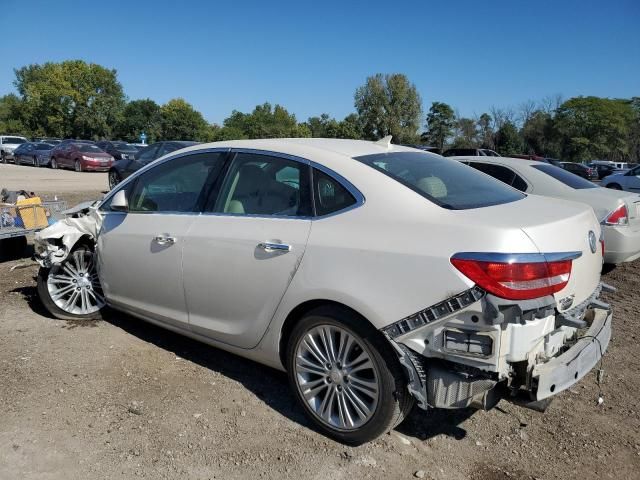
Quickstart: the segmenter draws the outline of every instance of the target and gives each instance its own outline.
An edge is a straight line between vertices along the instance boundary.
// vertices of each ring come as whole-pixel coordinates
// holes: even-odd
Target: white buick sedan
[[[38,289],[43,304],[60,319],[95,319],[105,305],[264,364],[287,371],[295,398],[321,431],[348,444],[367,442],[400,423],[416,402],[422,408],[491,408],[503,395],[539,409],[546,400],[580,380],[596,364],[607,347],[611,330],[611,309],[597,298],[606,285],[601,284],[601,224],[587,205],[526,195],[466,165],[429,153],[390,144],[389,138],[378,142],[317,139],[276,139],[211,143],[181,150],[152,163],[121,183],[99,203],[70,210],[68,218],[42,231],[37,237]]]

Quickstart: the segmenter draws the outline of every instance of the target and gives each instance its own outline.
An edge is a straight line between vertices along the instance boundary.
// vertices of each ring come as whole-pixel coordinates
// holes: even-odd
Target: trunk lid
[[[563,310],[563,303],[567,308],[585,301],[599,285],[603,259],[600,240],[601,226],[590,205],[567,200],[532,195],[528,195],[525,199],[515,202],[489,207],[464,211],[474,217],[472,221],[504,228],[517,226],[526,234],[541,254],[579,252],[581,256],[573,261],[570,280],[564,289],[554,295],[559,310]],[[590,242],[590,231],[595,238],[595,252],[593,252]],[[560,300],[572,298],[571,305]],[[514,251],[504,253],[527,253]]]

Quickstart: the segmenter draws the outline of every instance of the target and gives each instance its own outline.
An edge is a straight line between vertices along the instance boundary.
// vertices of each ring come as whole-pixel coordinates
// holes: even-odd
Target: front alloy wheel
[[[286,355],[286,368],[295,396],[309,417],[323,433],[346,444],[357,445],[370,441],[393,428],[403,420],[413,406],[414,400],[408,391],[406,379],[396,355],[388,341],[364,319],[352,312],[339,306],[322,306],[308,313],[295,325],[287,342]]]
[[[38,277],[38,293],[47,310],[55,317],[66,320],[79,320],[100,318],[100,312],[106,305],[103,292],[97,276],[95,257],[95,253],[85,246],[81,246],[73,251],[61,264],[54,265],[49,269],[41,268]]]

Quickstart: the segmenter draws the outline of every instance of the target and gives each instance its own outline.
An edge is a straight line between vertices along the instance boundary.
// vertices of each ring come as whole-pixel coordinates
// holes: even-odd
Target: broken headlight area
[[[525,404],[545,399],[575,383],[593,368],[606,349],[610,333],[611,315],[608,305],[599,300],[600,293],[611,289],[602,283],[589,298],[572,308],[559,312],[553,296],[517,302],[504,300],[484,292],[476,287],[390,325],[382,330],[396,350],[409,380],[409,389],[422,408],[462,408],[469,407],[490,408],[501,398],[527,398]],[[529,404],[531,408],[541,409],[538,405]],[[432,312],[442,312],[439,316]]]

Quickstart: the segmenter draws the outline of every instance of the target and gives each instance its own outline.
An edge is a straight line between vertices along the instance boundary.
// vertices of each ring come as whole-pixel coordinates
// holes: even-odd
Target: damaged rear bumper
[[[421,323],[411,317],[391,325],[382,331],[396,351],[408,378],[409,390],[421,408],[446,408],[451,409],[471,407],[486,409],[492,408],[502,398],[539,410],[550,401],[551,397],[579,382],[600,360],[606,351],[611,336],[612,314],[608,305],[599,300],[600,292],[615,290],[601,283],[589,298],[573,308],[559,313],[554,303],[540,302],[538,306],[519,304],[514,314],[512,305],[495,303],[496,299],[487,295],[468,294],[468,301],[456,302],[456,307]],[[467,352],[460,350],[466,340]]]
[[[608,346],[611,335],[612,312],[602,309],[592,309],[593,319],[590,327],[584,335],[566,352],[546,362],[535,366],[532,373],[534,384],[535,400],[543,400],[571,387],[586,375],[600,361]]]

